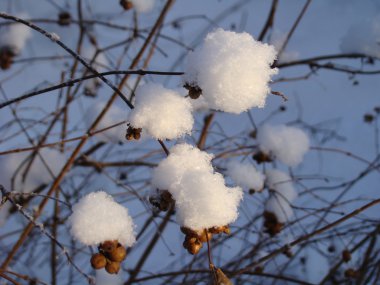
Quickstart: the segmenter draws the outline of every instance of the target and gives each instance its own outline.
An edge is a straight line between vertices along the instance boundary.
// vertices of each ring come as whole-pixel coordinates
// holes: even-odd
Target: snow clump
[[[380,44],[379,46],[380,38],[380,16],[370,19],[364,19],[360,22],[353,24],[348,30],[346,34],[342,39],[340,47],[342,52],[347,53],[361,53],[378,58],[380,58]]]
[[[309,139],[306,133],[302,130],[298,128],[284,125],[279,125],[275,126],[269,125],[265,125],[258,129],[257,136],[257,141],[258,141],[260,150],[265,153],[273,155],[277,159],[283,163],[289,166],[295,166],[302,162],[303,157],[309,149]]]
[[[199,86],[202,90],[202,94],[208,103],[210,108],[214,109],[238,114],[247,110],[253,107],[264,107],[267,95],[270,91],[268,84],[272,75],[277,74],[277,69],[271,68],[271,65],[276,58],[276,52],[274,47],[254,40],[250,34],[246,33],[239,33],[218,29],[207,35],[203,43],[199,49],[189,54],[185,68],[184,82],[191,86]]]
[[[139,14],[140,13],[148,13],[153,10],[153,9],[155,5],[155,0],[129,0],[132,2],[133,6]]]
[[[1,48],[7,48],[11,49],[14,55],[18,55],[24,47],[27,41],[31,36],[31,29],[27,26],[23,24],[19,23],[13,23],[8,25],[0,27],[0,42]],[[24,13],[16,16],[23,19],[28,17],[28,15]]]
[[[265,206],[266,211],[270,212],[276,215],[277,218],[280,223],[284,223],[291,219],[293,215],[293,211],[291,207],[291,203],[296,199],[298,195],[293,186],[291,177],[287,174],[278,170],[273,169],[266,171],[266,183],[269,189],[273,191]]]
[[[233,179],[237,185],[250,189],[254,189],[256,191],[260,191],[263,189],[265,176],[260,172],[252,165],[247,163],[240,163],[236,161],[231,161],[227,166],[227,175]]]
[[[97,191],[89,194],[80,199],[78,203],[73,206],[73,213],[69,218],[69,222],[71,226],[71,233],[75,239],[88,246],[94,246],[108,240],[117,240],[122,244],[128,247],[132,246],[135,242],[136,238],[135,239],[134,225],[131,217],[129,216],[127,208],[126,208],[115,202],[113,198],[104,191]]]
[[[206,153],[188,144],[180,144],[173,147],[170,151],[170,155],[158,165],[153,174],[152,184],[159,189],[167,189],[172,195],[175,201],[177,212],[177,220],[180,225],[195,230],[200,230],[217,226],[225,226],[235,221],[238,216],[238,212],[237,208],[242,197],[242,189],[238,187],[232,188],[226,187],[223,176],[219,173],[215,173],[211,164],[212,155]]]
[[[190,102],[185,98],[180,96],[176,91],[164,88],[161,84],[149,83],[139,87],[136,91],[136,96],[135,107],[131,112],[128,120],[134,128],[141,128],[147,132],[151,136],[157,139],[175,139],[181,137],[186,134],[190,134],[193,126],[194,120],[192,114],[192,108]]]

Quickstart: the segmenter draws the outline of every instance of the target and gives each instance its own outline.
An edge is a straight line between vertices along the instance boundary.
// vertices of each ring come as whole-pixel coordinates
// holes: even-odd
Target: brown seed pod
[[[183,243],[183,247],[186,249],[193,244],[198,243],[199,243],[199,241],[197,237],[192,237],[186,236],[184,241]]]
[[[342,253],[342,260],[347,263],[348,262],[351,260],[351,255],[350,251],[346,249],[347,250],[343,250]]]
[[[90,262],[91,262],[91,266],[95,269],[100,269],[105,267],[107,263],[106,257],[104,255],[100,253],[95,253],[97,254],[92,255]]]
[[[141,132],[135,132],[133,133],[133,137],[135,140],[139,140],[141,137]]]
[[[71,21],[71,14],[68,12],[64,11],[60,13],[59,12],[58,19],[58,24],[62,26],[66,26],[70,25]]]
[[[133,5],[131,1],[127,0],[120,0],[119,4],[120,2],[120,4],[124,9],[125,10],[129,10],[133,8]]]
[[[272,158],[267,154],[263,152],[260,151],[256,153],[251,157],[259,164],[266,162],[272,162]]]
[[[114,250],[118,245],[119,244],[117,240],[112,240],[114,241],[104,241],[99,247],[99,251],[104,253],[107,254]]]
[[[264,222],[265,232],[272,236],[272,237],[276,235],[282,231],[284,224],[279,222],[275,214],[271,212],[265,211],[263,214],[264,218]]]
[[[185,227],[181,227],[180,229],[182,233],[186,235],[186,237],[198,237],[198,233],[195,231],[189,228]]]
[[[139,140],[141,138],[141,134],[142,130],[141,128],[135,128],[131,126],[128,126],[127,133],[126,131],[126,136],[125,136],[127,140],[134,140],[132,139]]]
[[[357,278],[359,274],[360,273],[356,270],[352,268],[347,269],[344,273],[345,277],[350,278]]]
[[[198,86],[196,85],[192,85],[188,83],[186,83],[183,87],[188,90],[188,95],[191,99],[195,99],[199,98],[202,93],[202,89]]]
[[[188,247],[186,248],[190,254],[194,255],[198,253],[202,247],[204,245],[201,242],[197,241],[193,243],[190,243]]]
[[[254,272],[259,274],[263,273],[264,269],[262,266],[257,266],[254,268]]]
[[[120,267],[120,262],[107,261],[107,263],[105,267],[105,270],[110,274],[117,274],[119,272],[121,265]]]
[[[125,247],[120,244],[118,244],[118,246],[113,250],[107,254],[107,258],[114,262],[119,262],[123,261],[126,257],[127,252],[126,251]]]
[[[16,55],[12,49],[8,47],[3,47],[1,48],[0,49],[0,67],[1,69],[6,70],[10,68],[13,62],[13,59]]]
[[[224,233],[228,235],[231,232],[229,226],[227,225],[225,226],[213,227],[207,230],[211,233],[214,234],[219,234]]]
[[[212,238],[212,233],[208,232],[210,231],[201,230],[203,231],[199,231],[198,234],[199,241],[203,243],[207,242],[208,239],[210,241]]]

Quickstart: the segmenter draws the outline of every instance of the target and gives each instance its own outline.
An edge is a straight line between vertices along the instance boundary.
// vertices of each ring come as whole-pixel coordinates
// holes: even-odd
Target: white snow
[[[170,151],[170,155],[160,163],[154,171],[153,175],[152,184],[156,187],[162,189],[166,189],[172,194],[176,204],[177,213],[177,220],[180,225],[196,230],[229,224],[235,221],[238,216],[238,207],[239,203],[242,198],[242,191],[240,187],[230,188],[226,186],[222,175],[214,172],[211,162],[212,156],[193,147],[187,144],[181,144],[173,147]]]
[[[128,119],[132,126],[136,128],[141,128],[154,138],[159,139],[175,139],[181,137],[186,134],[190,134],[193,126],[194,120],[192,114],[192,108],[190,102],[185,98],[180,96],[176,91],[164,88],[161,84],[149,83],[138,87],[136,94],[135,108],[132,110]]]
[[[181,182],[184,176],[191,171],[195,171],[213,173],[213,168],[211,164],[212,155],[202,151],[188,144],[178,144],[170,149],[170,155],[165,159],[160,162],[159,167],[155,168],[153,175],[152,182],[157,188],[162,189],[176,188]]]
[[[155,5],[155,0],[129,0],[132,2],[133,6],[139,14],[140,13],[148,13],[152,11]]]
[[[50,35],[50,39],[54,42],[56,42],[60,40],[60,36],[57,34],[53,32],[51,32]]]
[[[126,208],[114,201],[114,199],[104,191],[100,191],[98,192],[93,192],[80,199],[78,203],[73,206],[73,212],[69,219],[69,223],[71,227],[71,233],[75,239],[86,245],[96,245],[107,240],[117,240],[122,244],[128,247],[133,245],[135,241],[134,225],[131,217],[129,216],[127,208]]]
[[[276,52],[274,47],[254,40],[250,34],[246,33],[237,33],[221,29],[217,29],[207,35],[202,45],[196,50],[188,55],[187,62],[185,69],[184,82],[194,86],[197,85],[202,89],[202,93],[211,108],[227,112],[236,113],[241,113],[253,107],[264,107],[267,95],[270,91],[268,84],[272,75],[277,74],[277,69],[272,69],[270,66],[276,58]]]
[[[263,173],[259,172],[252,164],[246,163],[241,163],[236,161],[232,161],[227,164],[227,175],[231,177],[235,182],[239,186],[260,191],[264,188],[264,181],[265,177]]]
[[[111,126],[126,120],[127,118],[127,111],[122,109],[116,105],[112,105],[112,106],[105,115],[97,126],[96,130],[100,130]],[[125,123],[118,126],[97,134],[95,136],[98,140],[102,141],[107,142],[117,143],[125,140],[125,136],[127,127],[127,123]],[[86,111],[85,119],[88,127],[90,126],[106,105],[106,101],[98,101]]]
[[[302,162],[303,158],[305,154],[309,149],[309,139],[306,133],[302,130],[298,128],[284,125],[264,125],[258,129],[257,135],[257,139],[259,146],[260,150],[264,152],[273,155],[277,159],[283,163],[289,166],[295,166]]]
[[[204,96],[201,95],[199,98],[195,99],[195,100],[188,97],[187,98],[187,99],[190,103],[192,106],[192,110],[195,112],[201,112],[210,110],[209,105],[208,107],[208,103],[205,99]]]
[[[16,55],[20,53],[24,47],[26,42],[31,36],[31,29],[27,26],[23,24],[19,23],[12,23],[12,24],[0,27],[0,43],[1,47],[7,47],[11,48]],[[17,14],[16,16],[22,19],[28,18],[27,13]]]
[[[367,55],[375,57],[380,58],[380,15],[376,16],[377,17],[363,19],[359,22],[352,24],[345,35],[342,39],[340,47],[342,52],[347,53],[363,53]]]
[[[291,177],[287,174],[278,170],[273,169],[265,171],[266,179],[266,183],[269,189],[273,191],[265,206],[266,210],[275,214],[279,221],[279,222],[284,223],[291,219],[293,215],[291,204],[297,197],[297,193],[293,186]]]

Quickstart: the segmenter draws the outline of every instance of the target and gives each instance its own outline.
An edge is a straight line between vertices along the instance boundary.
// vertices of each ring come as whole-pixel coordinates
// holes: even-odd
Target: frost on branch
[[[252,165],[247,163],[240,163],[235,161],[231,161],[227,166],[227,175],[231,177],[235,182],[239,186],[243,187],[257,191],[261,191],[263,189],[265,176],[260,172]]]
[[[347,53],[362,53],[371,56],[375,57],[380,58],[380,48],[379,44],[380,40],[380,16],[372,18],[363,20],[362,21],[352,25],[349,29],[346,34],[342,39],[340,47],[342,52]]]
[[[309,149],[309,139],[306,133],[301,129],[284,125],[270,126],[272,125],[265,125],[259,129],[257,135],[257,141],[258,141],[260,150],[267,154],[270,154],[283,163],[289,166],[295,166],[302,162],[303,157]]]
[[[237,33],[220,29],[208,34],[200,48],[188,55],[187,63],[185,69],[184,81],[187,85],[201,87],[202,94],[208,103],[210,108],[233,113],[241,113],[253,107],[264,107],[267,95],[270,91],[268,84],[272,75],[277,74],[277,69],[272,69],[271,65],[277,56],[274,47],[254,40],[248,33]]]
[[[129,215],[127,209],[114,201],[112,197],[105,192],[100,191],[91,193],[80,199],[78,203],[73,206],[73,212],[69,219],[69,222],[71,226],[71,233],[75,239],[86,245],[97,245],[105,241],[111,241],[116,240],[128,247],[133,245],[135,241],[134,225],[132,219]]]
[[[271,169],[266,172],[266,183],[269,189],[273,191],[265,206],[266,211],[274,214],[280,223],[284,223],[288,221],[293,215],[293,211],[291,207],[291,203],[297,198],[297,193],[293,186],[291,177],[287,174],[278,170]]]
[[[130,124],[135,128],[141,128],[154,138],[159,139],[175,139],[187,134],[191,133],[194,121],[191,111],[192,109],[190,102],[185,98],[180,96],[176,91],[164,88],[162,85],[151,83],[143,85],[136,90],[136,98],[135,107],[131,112],[129,118]]]
[[[15,56],[19,55],[24,47],[26,42],[31,36],[31,29],[25,25],[20,23],[12,23],[12,24],[1,26],[0,31],[0,67],[3,69],[8,69],[11,65]],[[17,16],[20,18],[25,18],[28,16],[25,14],[21,14]]]
[[[211,164],[211,160],[212,156],[193,147],[187,144],[181,144],[173,147],[170,151],[170,155],[158,165],[153,174],[152,184],[156,187],[162,189],[167,189],[172,195],[176,205],[178,223],[182,226],[196,231],[219,226],[224,226],[235,221],[238,216],[238,212],[237,208],[242,197],[242,190],[238,187],[232,188],[226,187],[223,176],[219,173],[215,173]]]

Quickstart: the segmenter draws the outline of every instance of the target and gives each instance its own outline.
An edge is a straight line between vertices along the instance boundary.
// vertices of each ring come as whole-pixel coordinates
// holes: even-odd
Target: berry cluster
[[[117,240],[112,241],[106,241],[99,245],[98,249],[99,253],[94,254],[91,258],[91,264],[94,269],[100,269],[104,268],[110,274],[117,274],[120,269],[121,263],[126,257],[127,253],[125,247],[120,244]]]
[[[206,243],[212,239],[213,234],[222,234],[220,233],[230,234],[230,229],[228,225],[224,226],[218,227],[214,227],[207,229],[196,231],[193,230],[185,227],[181,227],[181,232],[185,234],[185,239],[183,243],[183,247],[191,254],[194,255],[198,253],[203,246],[203,243]]]
[[[130,126],[129,126],[127,130],[126,137],[127,140],[139,140],[141,136],[141,133],[142,129],[140,128],[134,128]]]

